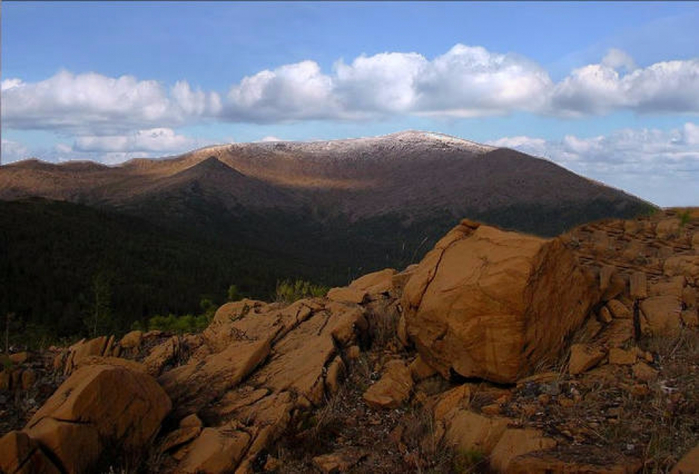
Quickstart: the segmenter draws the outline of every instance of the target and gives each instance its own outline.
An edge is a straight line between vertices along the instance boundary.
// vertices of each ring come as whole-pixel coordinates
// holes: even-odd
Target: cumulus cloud
[[[457,44],[443,54],[430,59],[417,52],[387,52],[357,57],[350,61],[337,60],[330,71],[324,72],[318,63],[310,59],[261,71],[236,81],[222,94],[193,87],[186,81],[179,81],[170,87],[153,80],[140,80],[132,76],[113,78],[94,73],[76,74],[64,70],[43,81],[28,84],[18,77],[2,80],[3,116],[5,127],[19,129],[47,129],[86,135],[120,135],[135,130],[177,126],[211,120],[227,122],[266,123],[311,120],[373,120],[400,115],[420,115],[441,118],[465,118],[521,112],[568,117],[602,114],[625,110],[641,113],[699,113],[699,59],[664,61],[639,68],[625,51],[612,49],[598,62],[575,69],[559,82],[554,82],[544,68],[527,57],[490,51],[482,47]]]
[[[192,118],[217,113],[220,109],[220,99],[216,93],[205,93],[200,90],[192,91],[186,80],[176,83],[169,92],[159,82],[152,80],[138,80],[131,75],[112,78],[95,73],[73,74],[67,71],[61,71],[51,78],[35,83],[25,83],[18,79],[4,80],[2,84],[3,105],[2,118],[6,127],[20,129],[42,129],[65,130],[79,133],[92,132],[117,132],[155,124],[162,126],[181,124]]]
[[[574,70],[569,76],[555,86],[551,95],[550,108],[552,112],[575,115],[594,114],[605,114],[617,110],[630,110],[641,113],[662,113],[666,112],[685,113],[699,113],[699,59],[667,61],[653,64],[645,68],[638,68],[626,74],[620,73],[618,69],[626,59],[614,53],[614,59],[609,59],[609,54],[602,63],[590,65]]]
[[[320,118],[330,118],[338,115],[340,111],[332,92],[333,86],[332,79],[322,73],[318,64],[313,61],[304,61],[299,63],[282,66],[274,70],[264,70],[252,76],[246,77],[238,84],[229,89],[228,100],[223,109],[223,116],[236,121],[281,121]]]
[[[434,59],[425,73],[418,81],[418,90],[420,97],[417,110],[435,115],[463,116],[467,117],[509,112],[513,110],[535,111],[543,106],[547,89],[553,84],[547,72],[533,62],[523,57],[515,55],[494,53],[480,47],[471,47],[458,44],[445,54]]]
[[[559,140],[547,140],[523,136],[503,138],[489,144],[517,149],[526,153],[547,158],[583,175],[629,191],[661,205],[687,205],[699,201],[699,189],[696,185],[699,179],[699,125],[689,122],[681,128],[667,131],[652,129],[622,129],[609,134],[585,138],[569,135]]]

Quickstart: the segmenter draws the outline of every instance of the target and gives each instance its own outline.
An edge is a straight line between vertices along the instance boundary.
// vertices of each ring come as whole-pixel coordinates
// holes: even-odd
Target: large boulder
[[[510,383],[530,373],[537,365],[554,362],[561,354],[566,338],[581,326],[590,309],[599,300],[599,290],[593,275],[585,272],[559,239],[548,240],[505,231],[464,220],[436,244],[435,248],[426,255],[405,287],[402,299],[407,335],[426,361],[447,378],[451,371],[465,377],[477,377],[501,383]]]
[[[122,366],[93,365],[83,367],[74,372],[70,378],[64,382],[31,419],[24,430],[32,438],[38,441],[43,448],[53,453],[53,458],[60,462],[64,470],[73,473],[88,472],[100,458],[104,449],[117,447],[122,453],[137,455],[149,445],[171,407],[170,399],[154,379],[145,373],[134,371]]]
[[[17,431],[11,431],[0,439],[0,473],[7,474],[60,474],[60,471],[46,455],[36,441],[23,432]]]

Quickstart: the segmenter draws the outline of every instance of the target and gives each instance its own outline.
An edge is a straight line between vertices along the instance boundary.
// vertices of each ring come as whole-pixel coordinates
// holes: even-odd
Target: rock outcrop
[[[474,468],[509,473],[551,472],[638,473],[644,465],[668,473],[674,460],[681,459],[672,472],[694,472],[698,449],[687,451],[696,421],[696,383],[697,287],[694,237],[699,221],[677,229],[677,220],[660,223],[650,220],[590,224],[553,240],[545,240],[464,221],[434,246],[421,263],[399,272],[389,269],[365,275],[321,298],[305,299],[288,304],[246,299],[221,306],[203,334],[189,335],[134,331],[121,338],[101,337],[76,343],[56,357],[19,352],[8,357],[0,374],[0,415],[8,414],[8,395],[21,402],[46,391],[47,366],[57,383],[69,376],[40,409],[26,402],[25,423],[14,422],[0,441],[0,473],[81,473],[117,465],[101,462],[122,459],[142,460],[146,450],[157,463],[150,472],[176,473],[323,472],[382,472],[388,470],[451,472]],[[682,446],[654,446],[665,451],[651,458],[649,446],[657,436],[674,436]],[[296,445],[305,447],[298,460],[288,460]],[[623,433],[623,438],[607,439],[599,433]]]
[[[465,377],[475,377],[502,383],[512,382],[530,373],[537,365],[556,361],[563,349],[563,341],[582,325],[591,307],[597,302],[598,294],[591,275],[587,275],[577,264],[573,255],[560,240],[548,240],[504,231],[465,220],[440,240],[424,258],[405,287],[402,299],[407,334],[425,360],[446,377],[452,372]]]
[[[146,449],[159,430],[162,421],[171,408],[170,400],[153,378],[144,373],[132,371],[122,366],[97,365],[85,367],[74,372],[58,389],[32,418],[22,432],[10,432],[2,441],[3,445],[13,446],[11,457],[20,466],[26,459],[44,467],[36,472],[50,472],[51,462],[46,461],[43,453],[51,453],[49,458],[57,462],[59,470],[73,473],[87,472],[95,466],[106,450],[116,450],[107,454],[137,455]]]

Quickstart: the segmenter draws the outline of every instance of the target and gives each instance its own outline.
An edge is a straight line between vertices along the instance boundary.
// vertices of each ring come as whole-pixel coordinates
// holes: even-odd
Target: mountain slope
[[[4,268],[31,268],[47,289],[40,304],[32,304],[33,278],[7,274],[12,290],[1,294],[0,308],[40,319],[70,312],[68,303],[50,310],[44,300],[72,301],[82,292],[85,299],[102,260],[111,272],[125,262],[138,277],[123,277],[114,298],[125,303],[118,310],[132,321],[162,311],[194,311],[204,290],[200,278],[208,279],[213,292],[220,300],[228,284],[237,284],[250,295],[269,295],[279,279],[302,278],[332,286],[342,284],[363,273],[386,267],[402,268],[416,260],[463,217],[549,237],[581,223],[608,217],[626,218],[653,210],[653,206],[633,196],[579,176],[551,162],[507,149],[499,149],[440,134],[410,131],[381,137],[331,141],[234,144],[204,148],[173,158],[153,160],[136,159],[114,167],[84,162],[53,164],[30,160],[0,167],[0,228],[5,249]],[[143,257],[144,248],[157,250],[159,239],[168,252],[169,265]],[[75,285],[67,285],[61,265],[74,275]],[[36,196],[59,202],[45,201],[11,202]],[[183,283],[196,278],[198,284],[183,290]],[[48,262],[44,272],[36,262]],[[129,299],[142,303],[133,309]],[[163,303],[170,296],[173,304]]]

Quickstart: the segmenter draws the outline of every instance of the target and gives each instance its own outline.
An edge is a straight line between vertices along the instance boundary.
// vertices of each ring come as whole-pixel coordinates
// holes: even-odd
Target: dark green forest
[[[37,198],[0,202],[0,322],[11,314],[10,328],[14,341],[46,341],[95,334],[124,332],[135,326],[145,327],[154,316],[211,314],[215,307],[227,301],[229,287],[235,285],[236,295],[274,300],[278,282],[302,280],[327,287],[342,285],[363,274],[387,267],[400,269],[421,259],[436,241],[458,222],[460,217],[437,211],[419,221],[392,214],[352,222],[343,216],[320,219],[309,209],[294,213],[271,210],[263,213],[220,207],[214,202],[178,196],[174,199],[150,202],[145,206],[116,210]],[[652,211],[652,206],[617,209],[607,203],[593,201],[585,207],[561,205],[552,210],[536,206],[521,206],[485,213],[471,212],[468,217],[504,227],[549,237],[580,223],[607,217],[626,217]]]

